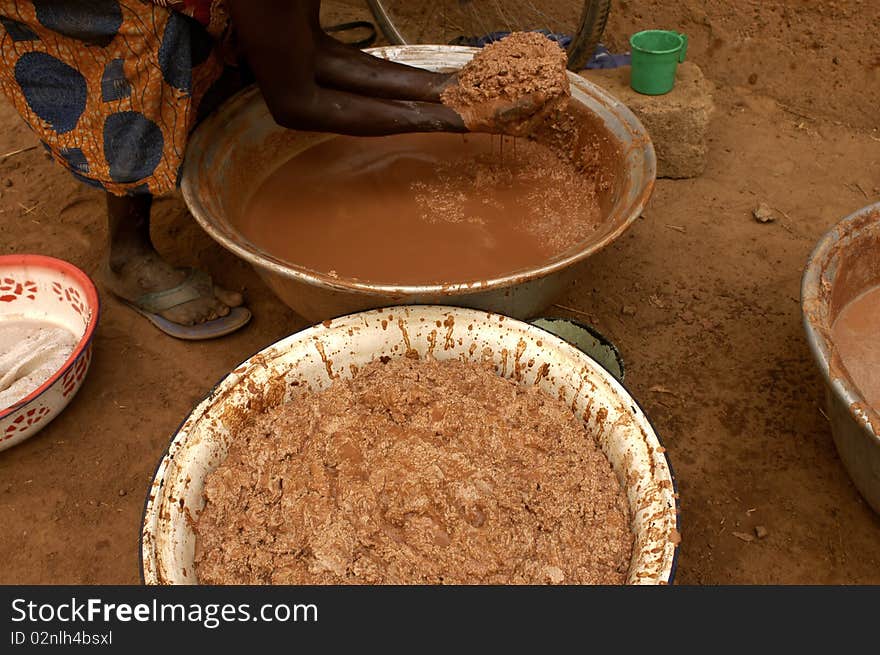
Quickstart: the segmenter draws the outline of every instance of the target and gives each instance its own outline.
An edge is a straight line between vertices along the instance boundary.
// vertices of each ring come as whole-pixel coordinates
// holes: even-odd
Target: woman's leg
[[[107,193],[109,244],[104,270],[105,283],[115,294],[128,301],[135,302],[143,295],[174,288],[186,279],[186,272],[174,267],[162,258],[153,245],[150,235],[150,214],[153,195],[145,194],[122,196]],[[160,313],[165,318],[179,324],[192,325],[227,315],[231,308],[242,304],[242,295],[214,286],[214,297],[203,297],[174,307]]]
[[[190,131],[195,124],[202,99],[219,100],[216,84],[225,70],[220,45],[198,22],[150,2],[56,3],[0,0],[0,92],[4,93],[59,162],[81,180],[107,191],[110,247],[101,273],[110,292],[174,323],[192,325],[230,314],[229,307],[241,304],[241,295],[213,287],[206,273],[190,273],[175,268],[157,253],[150,238],[150,194],[165,194],[174,188]],[[233,321],[243,326],[250,314],[239,311]],[[186,338],[200,338],[198,331],[188,331]],[[52,9],[55,5],[65,4],[64,11]]]

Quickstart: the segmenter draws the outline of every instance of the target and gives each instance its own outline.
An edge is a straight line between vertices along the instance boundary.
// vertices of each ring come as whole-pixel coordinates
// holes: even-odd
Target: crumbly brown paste
[[[452,158],[437,163],[435,176],[415,182],[410,186],[415,192],[415,200],[422,211],[422,220],[430,224],[465,221],[492,226],[500,224],[509,231],[514,227],[533,238],[524,244],[530,252],[541,253],[542,262],[589,238],[596,230],[602,219],[595,181],[569,158],[559,157],[558,148],[551,149],[537,142],[509,137],[491,137],[499,143],[491,152],[478,156]],[[507,250],[523,249],[522,245],[506,242],[504,246]],[[475,209],[467,202],[478,197],[482,206]],[[509,268],[496,270],[498,275],[511,272]],[[484,217],[495,218],[490,223]],[[454,271],[443,279],[449,279]]]
[[[622,584],[629,566],[633,541],[625,498],[610,465],[575,415],[561,402],[532,387],[522,387],[476,364],[402,358],[369,364],[353,377],[318,393],[306,393],[257,417],[232,440],[227,458],[206,480],[206,505],[196,523],[196,570],[201,584],[304,584],[487,583]]]
[[[566,68],[567,58],[564,50],[559,45],[538,33],[516,32],[483,48],[456,76],[456,82],[444,90],[441,97],[443,102],[457,112],[471,131],[485,131],[517,135],[525,135],[531,132],[533,124],[566,102],[571,94]]]

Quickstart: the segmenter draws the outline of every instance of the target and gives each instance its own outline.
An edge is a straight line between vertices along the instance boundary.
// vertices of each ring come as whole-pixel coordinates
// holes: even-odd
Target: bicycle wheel
[[[568,53],[568,67],[572,70],[581,70],[590,58],[604,31],[610,10],[611,0],[366,0],[380,29],[391,43],[396,44],[468,42],[501,31],[517,31],[544,30],[556,35],[571,37],[564,42]]]

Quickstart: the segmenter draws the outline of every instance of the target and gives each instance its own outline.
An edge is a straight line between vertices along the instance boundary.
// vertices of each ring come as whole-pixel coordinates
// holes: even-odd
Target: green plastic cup
[[[661,95],[669,92],[674,87],[677,65],[685,60],[689,40],[686,35],[671,31],[659,30],[646,30],[635,34],[630,38],[631,52],[631,88],[639,93],[647,95]]]

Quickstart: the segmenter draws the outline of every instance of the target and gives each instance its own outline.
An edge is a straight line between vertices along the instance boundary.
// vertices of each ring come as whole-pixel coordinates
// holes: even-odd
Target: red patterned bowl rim
[[[100,312],[100,299],[95,285],[89,276],[80,269],[69,262],[49,256],[32,254],[18,254],[14,255],[0,255],[0,267],[9,266],[25,266],[42,268],[66,274],[78,282],[84,290],[88,306],[91,310],[91,315],[83,335],[72,353],[62,366],[44,383],[29,395],[7,408],[0,411],[0,421],[4,418],[37,398],[50,388],[67,372],[82,353],[86,351],[93,337],[97,325]]]

